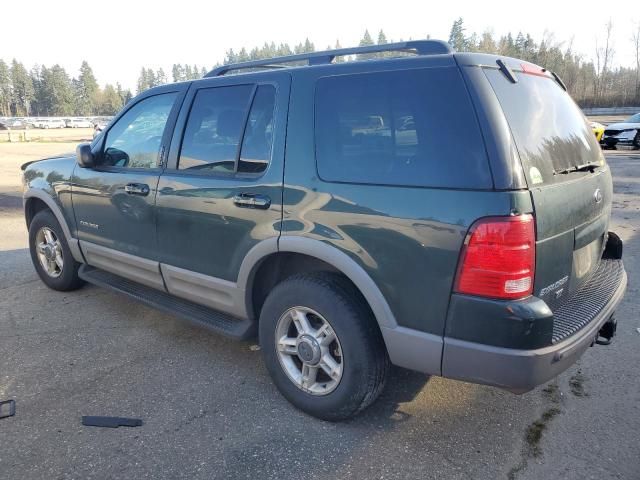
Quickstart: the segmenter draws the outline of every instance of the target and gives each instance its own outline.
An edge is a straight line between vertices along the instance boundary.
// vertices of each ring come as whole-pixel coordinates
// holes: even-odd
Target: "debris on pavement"
[[[15,415],[15,400],[12,399],[4,401],[0,401],[0,419],[11,417]]]
[[[121,426],[128,427],[138,427],[143,425],[143,421],[140,419],[119,417],[97,416],[82,416],[82,425],[109,428],[117,428]]]

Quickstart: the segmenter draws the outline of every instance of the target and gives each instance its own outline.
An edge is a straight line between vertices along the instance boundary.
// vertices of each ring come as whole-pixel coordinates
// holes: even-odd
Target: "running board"
[[[80,267],[78,274],[80,278],[90,283],[119,292],[158,309],[186,319],[199,325],[206,327],[231,338],[242,339],[255,335],[255,326],[253,322],[236,318],[232,316],[169,294],[153,288],[145,286],[111,273],[85,264]]]

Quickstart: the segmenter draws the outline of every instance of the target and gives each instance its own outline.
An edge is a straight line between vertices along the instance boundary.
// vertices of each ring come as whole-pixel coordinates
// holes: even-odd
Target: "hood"
[[[68,158],[76,156],[75,155],[75,153],[71,152],[69,153],[63,154],[51,157],[49,157],[41,159],[29,161],[21,165],[21,170],[24,171],[29,166],[35,163],[36,163],[48,160],[52,160]]]
[[[637,129],[640,128],[640,123],[628,123],[622,122],[620,123],[616,123],[607,125],[605,129],[618,130],[633,129]]]

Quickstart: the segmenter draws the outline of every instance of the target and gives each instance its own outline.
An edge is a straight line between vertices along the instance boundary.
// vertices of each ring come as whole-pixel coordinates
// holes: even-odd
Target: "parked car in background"
[[[636,149],[640,149],[640,112],[628,118],[625,122],[616,123],[608,125],[604,131],[601,143],[605,148],[610,148],[614,149],[619,145],[633,146]]]
[[[602,138],[605,128],[605,126],[597,122],[591,122],[591,127],[595,135],[597,141],[600,142]]]
[[[18,118],[7,118],[7,119],[3,121],[9,129],[16,130],[24,129],[28,127],[28,126],[25,120]]]
[[[37,122],[37,128],[45,129],[56,128],[65,128],[65,123],[64,121],[60,119],[56,119],[46,118],[47,119],[42,119]]]
[[[90,121],[86,119],[74,118],[70,119],[65,120],[65,126],[68,128],[90,128],[94,126],[94,124]]]

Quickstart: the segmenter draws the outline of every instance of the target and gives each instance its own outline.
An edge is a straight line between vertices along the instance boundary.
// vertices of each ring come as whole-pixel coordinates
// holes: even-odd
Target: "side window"
[[[180,153],[178,168],[182,170],[193,170],[227,174],[235,172],[235,163],[242,134],[247,110],[254,87],[250,85],[233,86],[209,88],[199,90],[195,96],[186,126]]]
[[[157,166],[158,155],[165,126],[178,93],[167,93],[149,97],[139,102],[126,112],[108,131],[101,165],[135,168],[153,168]]]
[[[275,96],[275,88],[271,85],[260,85],[257,90],[254,98],[252,104],[244,134],[240,158],[237,169],[238,173],[255,174],[259,174],[265,171],[271,158],[271,153],[273,138],[274,118]]]
[[[460,73],[456,68],[427,68],[410,70],[347,75],[322,78],[317,82],[315,104],[315,139],[318,174],[325,181],[392,185],[444,187],[449,188],[491,188],[492,180],[483,140],[473,107]]]

